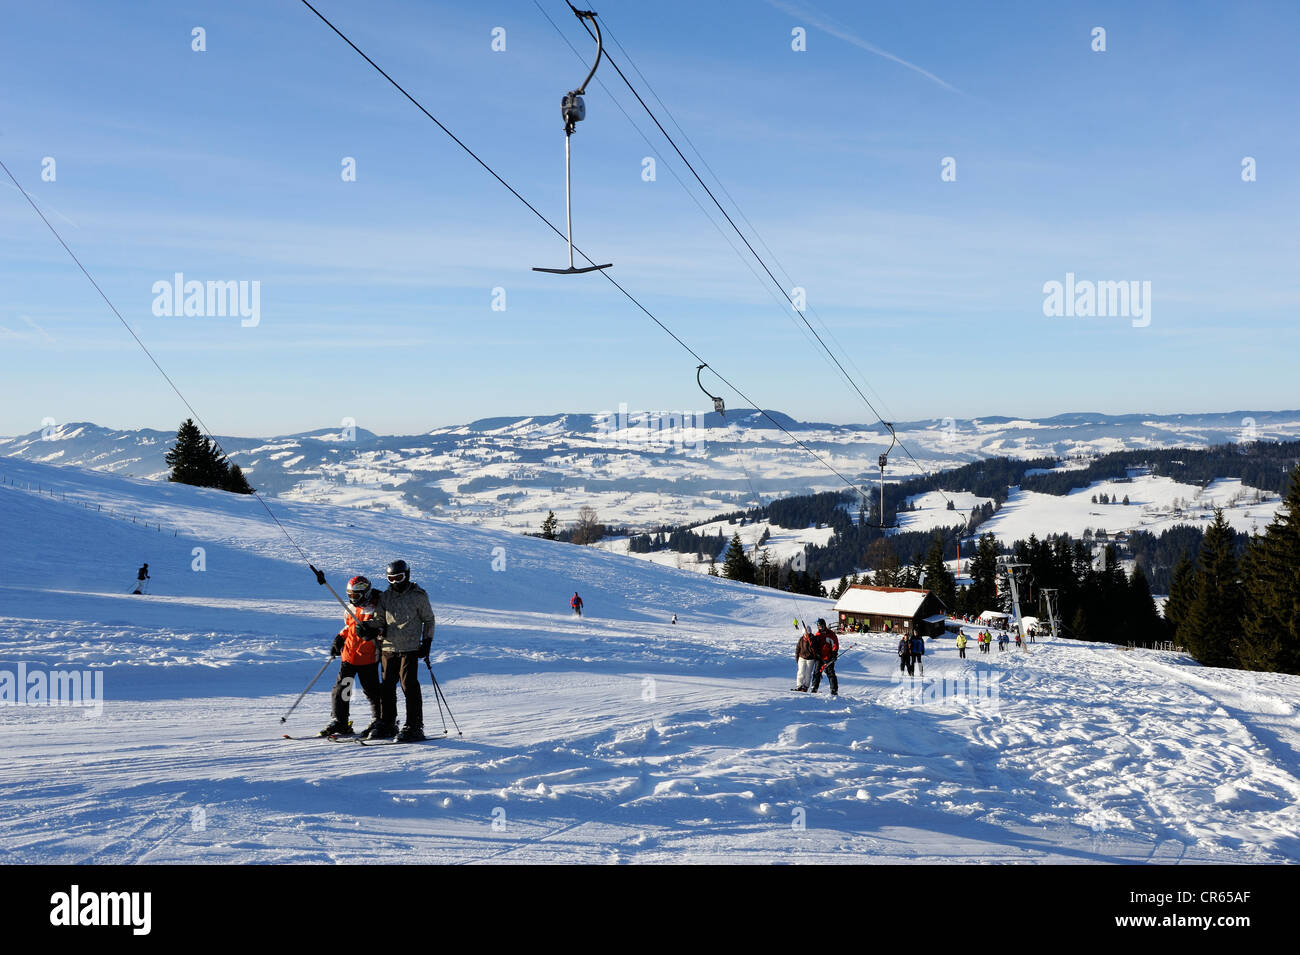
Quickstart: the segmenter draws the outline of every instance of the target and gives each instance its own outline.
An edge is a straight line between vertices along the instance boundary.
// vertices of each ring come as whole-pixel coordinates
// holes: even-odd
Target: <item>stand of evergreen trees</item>
[[[1275,672],[1300,673],[1300,466],[1291,475],[1290,487],[1278,515],[1262,534],[1251,537],[1243,555],[1237,556],[1234,534],[1219,511],[1206,533],[1195,564],[1185,559],[1175,570],[1165,615],[1178,640],[1197,660],[1207,665]]]
[[[250,494],[254,492],[238,465],[230,463],[209,437],[203,434],[192,419],[187,419],[179,426],[175,443],[166,453],[165,462],[171,470],[169,476],[169,481],[200,487],[215,488],[233,493]]]
[[[1109,453],[1090,463],[1087,467],[1028,476],[1019,482],[1021,489],[1059,495],[1086,488],[1095,482],[1111,480],[1125,476],[1128,469],[1146,467],[1155,475],[1171,477],[1183,483],[1204,486],[1218,478],[1237,478],[1249,486],[1286,495],[1290,484],[1290,474],[1300,458],[1300,441],[1217,445],[1200,449],[1182,448],[1130,450]]]

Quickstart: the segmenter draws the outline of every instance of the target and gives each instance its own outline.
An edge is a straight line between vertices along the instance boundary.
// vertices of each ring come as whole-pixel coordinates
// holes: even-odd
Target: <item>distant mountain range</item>
[[[594,506],[602,522],[637,527],[686,523],[790,494],[845,486],[781,427],[855,483],[873,485],[878,481],[877,458],[890,442],[884,426],[801,422],[779,412],[737,408],[722,415],[567,414],[490,418],[410,436],[384,436],[359,428],[315,431],[264,438],[219,437],[221,445],[266,495],[426,514],[510,529],[534,528],[549,509],[569,521],[583,505]],[[998,417],[898,422],[894,428],[916,461],[895,448],[885,477],[894,481],[988,457],[1085,457],[1112,451],[1300,438],[1300,411],[1241,411],[1225,413],[1164,415],[1073,413],[1040,419]],[[175,432],[108,429],[86,422],[61,425],[0,441],[0,455],[161,480],[168,472],[163,458]]]

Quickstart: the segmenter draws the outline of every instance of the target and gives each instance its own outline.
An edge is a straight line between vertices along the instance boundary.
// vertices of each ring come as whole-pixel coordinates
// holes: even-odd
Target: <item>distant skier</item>
[[[151,579],[148,570],[148,564],[144,563],[139,569],[137,573],[137,582],[135,588],[132,592],[132,595],[143,595],[147,586],[147,582]]]
[[[1010,641],[1005,631],[1001,632],[1000,633],[998,638],[999,652],[1004,652]]]
[[[674,612],[671,619],[671,622],[674,626],[677,622],[677,616]]]
[[[584,603],[578,592],[575,591],[571,599],[570,603],[574,613],[579,617],[581,617]]]
[[[350,701],[358,681],[371,709],[371,722],[361,735],[365,736],[381,724],[381,684],[375,638],[378,634],[378,625],[366,626],[378,613],[379,595],[365,576],[352,577],[347,586],[347,596],[352,607],[346,616],[345,627],[335,636],[330,655],[341,655],[342,661],[336,683],[331,694],[331,722],[319,735],[353,735],[350,719]]]
[[[920,676],[924,677],[924,664],[923,657],[926,651],[923,637],[916,635],[911,640],[911,653],[913,664],[919,671]]]
[[[818,691],[823,673],[827,675],[829,682],[831,697],[838,696],[838,683],[835,667],[839,652],[839,643],[837,635],[828,627],[825,620],[818,618],[818,630],[814,637],[814,645],[818,658],[813,662],[816,668],[810,690],[813,694]]]
[[[800,692],[807,692],[809,687],[818,656],[813,635],[806,628],[796,645],[797,674],[796,685],[793,689]]]
[[[966,649],[968,641],[964,631],[958,633],[956,640],[956,646],[959,652],[959,658],[964,659],[966,658]]]
[[[910,675],[914,675],[911,647],[911,642],[908,637],[904,636],[899,641],[897,651],[900,662],[900,673],[906,672]]]
[[[1023,649],[1022,636],[1018,630],[1015,635],[1015,643],[1018,649]]]
[[[380,723],[365,735],[369,739],[386,739],[396,737],[398,742],[413,742],[425,739],[423,732],[423,709],[418,664],[422,658],[427,663],[435,627],[435,619],[427,592],[410,580],[410,570],[406,561],[398,559],[388,565],[386,571],[389,588],[380,595],[375,624],[383,631],[378,636],[381,661]],[[396,692],[399,681],[405,698],[406,720],[400,734],[396,730]]]

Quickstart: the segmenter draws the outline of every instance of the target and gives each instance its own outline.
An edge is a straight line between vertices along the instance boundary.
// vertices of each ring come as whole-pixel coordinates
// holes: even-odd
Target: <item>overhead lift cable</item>
[[[0,167],[26,199],[43,222],[151,362],[223,457],[228,457],[217,438],[208,427],[203,419],[106,294],[98,283],[5,164],[0,159]],[[349,615],[355,618],[350,607],[326,580],[324,573],[314,566],[303,549],[276,516],[262,496],[254,489],[252,494],[284,536],[315,575],[318,583],[326,587]]]
[[[569,239],[565,234],[507,181],[363,51],[345,34],[307,0],[300,0],[303,4],[429,119],[560,238]],[[721,374],[685,341],[654,314],[605,270],[600,270],[600,274],[624,296],[695,359],[698,364],[708,364],[716,377],[801,448],[858,494],[865,494],[856,484],[794,434],[772,414],[761,407],[740,388]],[[598,263],[575,244],[574,251],[593,266]]]
[[[893,427],[887,422],[867,396],[849,374],[834,352],[808,320],[803,311],[795,303],[793,298],[773,273],[765,261],[719,200],[682,151],[674,139],[607,50],[604,57],[610,64],[685,165],[737,234],[772,282],[786,299],[790,306],[804,323],[837,368],[844,379],[858,395],[866,406],[881,424],[891,433],[891,450],[895,442],[923,475],[929,476],[929,472],[923,467],[903,442],[899,441]],[[625,51],[610,29],[611,38],[621,51]],[[939,494],[948,502],[953,502],[942,489],[937,489]],[[592,32],[583,20],[583,25],[591,36]],[[572,3],[566,0],[570,8],[577,12]],[[884,516],[882,512],[881,519],[883,526]],[[741,212],[737,204],[737,213]],[[713,173],[715,179],[719,178]]]

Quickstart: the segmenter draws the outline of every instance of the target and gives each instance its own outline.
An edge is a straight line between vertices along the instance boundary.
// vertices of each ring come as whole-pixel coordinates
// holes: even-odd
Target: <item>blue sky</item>
[[[1036,4],[767,2],[712,4],[609,2],[597,6],[625,71],[629,55],[793,279],[882,413],[897,419],[1089,411],[1158,413],[1295,408],[1300,246],[1295,221],[1300,151],[1295,121],[1299,8],[1289,3]],[[530,267],[564,265],[565,246],[298,2],[50,3],[14,5],[0,41],[0,154],[215,432],[252,435],[336,426],[345,416],[374,431],[407,433],[493,415],[634,408],[700,409],[693,359],[598,276],[540,276]],[[762,405],[823,422],[872,420],[772,289],[760,282],[672,175],[694,182],[606,63],[587,93],[588,117],[574,137],[576,238],[659,317]],[[563,224],[563,140],[558,102],[586,71],[532,2],[462,4],[320,0],[319,8],[556,223]],[[185,410],[15,189],[0,184],[0,434],[36,430],[44,418],[173,429]],[[155,317],[152,286],[180,271],[187,279],[261,282],[260,324],[243,328],[236,317]],[[1078,279],[1151,281],[1151,325],[1136,329],[1128,318],[1044,317],[1043,284]],[[585,57],[593,46],[562,2],[541,4]],[[653,183],[642,180],[642,159],[653,154],[638,127],[662,154]],[[942,158],[956,159],[956,182],[940,181]],[[1258,181],[1241,181],[1244,156],[1256,159]],[[342,158],[356,158],[357,181],[342,181]],[[205,28],[207,51],[191,50],[193,27]],[[1091,49],[1095,26],[1106,28],[1106,52]],[[791,50],[793,28],[806,29],[806,51]],[[505,28],[506,51],[491,50],[493,28]],[[41,180],[43,157],[55,158],[56,180]],[[505,289],[505,311],[493,311],[493,288]]]

